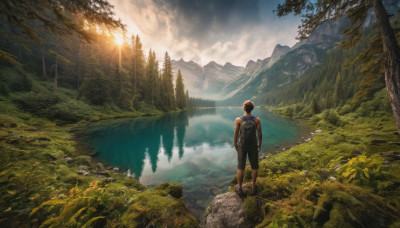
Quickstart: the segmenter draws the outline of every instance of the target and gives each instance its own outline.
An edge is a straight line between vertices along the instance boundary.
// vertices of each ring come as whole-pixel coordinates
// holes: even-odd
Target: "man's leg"
[[[243,178],[243,173],[245,168],[246,156],[247,155],[246,151],[243,151],[243,150],[240,146],[237,151],[238,157],[237,174],[238,183],[238,187],[241,191],[242,188]]]
[[[258,153],[256,149],[255,149],[248,153],[249,157],[249,160],[251,165],[252,171],[252,190],[253,194],[255,193],[256,189],[256,181],[258,174],[259,163],[258,160]]]
[[[239,169],[237,169],[237,177],[239,189],[242,189],[243,177],[243,170]]]
[[[256,169],[252,169],[252,185],[253,191],[255,190],[257,175],[258,177],[258,170]]]

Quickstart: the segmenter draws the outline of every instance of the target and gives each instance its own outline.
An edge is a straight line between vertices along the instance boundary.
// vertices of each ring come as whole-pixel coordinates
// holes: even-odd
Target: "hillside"
[[[182,72],[185,84],[191,93],[191,96],[196,97],[211,99],[217,99],[221,98],[220,91],[226,84],[239,75],[243,73],[244,68],[239,66],[235,66],[228,62],[223,65],[221,65],[213,61],[210,62],[202,67],[196,63],[192,61],[187,62],[182,59],[178,61],[172,60],[172,65],[176,72],[179,68]]]
[[[2,77],[7,76],[8,95],[0,95],[0,161],[1,167],[0,208],[2,212],[0,216],[1,227],[40,226],[74,226],[78,227],[129,226],[143,226],[147,224],[165,224],[169,226],[197,226],[197,221],[187,210],[180,198],[182,197],[182,187],[178,184],[163,184],[150,190],[135,179],[128,177],[117,168],[95,162],[91,157],[91,151],[76,144],[74,132],[99,119],[132,118],[150,114],[161,115],[152,107],[141,112],[125,112],[87,104],[77,99],[77,91],[60,87],[57,95],[47,90],[52,87],[50,83],[39,81],[37,76],[19,67],[9,67],[1,66],[0,71]],[[78,124],[65,124],[78,121]]]

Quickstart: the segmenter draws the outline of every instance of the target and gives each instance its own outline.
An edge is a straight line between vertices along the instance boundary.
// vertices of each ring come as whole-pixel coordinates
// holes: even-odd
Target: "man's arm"
[[[240,118],[236,118],[235,123],[234,139],[234,146],[236,150],[238,149],[237,140],[238,138],[238,134],[240,126]]]
[[[259,118],[256,118],[255,121],[257,127],[258,139],[258,146],[257,151],[259,152],[261,148],[262,142],[262,138],[261,123]]]

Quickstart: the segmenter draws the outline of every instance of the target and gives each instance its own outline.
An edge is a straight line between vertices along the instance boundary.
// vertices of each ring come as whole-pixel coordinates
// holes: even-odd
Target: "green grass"
[[[158,115],[163,114],[152,105],[142,104],[142,110],[127,112],[113,106],[107,107],[94,106],[77,99],[77,92],[69,89],[59,88],[57,95],[50,92],[51,84],[37,81],[34,76],[28,74],[27,79],[32,83],[29,92],[19,88],[21,83],[15,85],[16,90],[10,90],[0,97],[0,227],[110,227],[143,226],[152,225],[156,227],[196,227],[199,223],[187,210],[181,199],[181,186],[176,184],[165,184],[154,189],[148,189],[136,180],[94,161],[82,151],[78,151],[70,129],[85,126],[88,121]],[[1,77],[7,77],[11,80],[3,82],[8,86],[16,79],[23,78],[22,82],[26,82],[23,70],[0,69]]]
[[[382,157],[382,153],[400,154],[400,146],[389,142],[400,142],[400,137],[395,133],[397,129],[393,118],[390,113],[378,115],[374,112],[370,115],[362,115],[358,112],[351,112],[345,115],[340,115],[334,110],[329,110],[311,117],[316,129],[322,129],[321,133],[314,133],[313,140],[298,145],[284,152],[272,155],[260,162],[258,185],[261,191],[256,198],[258,204],[264,205],[263,210],[259,210],[255,215],[251,208],[246,208],[253,217],[261,216],[263,219],[258,223],[259,227],[395,227],[400,222],[400,161]],[[377,139],[381,140],[381,143],[373,143]],[[334,115],[334,122],[329,115]]]

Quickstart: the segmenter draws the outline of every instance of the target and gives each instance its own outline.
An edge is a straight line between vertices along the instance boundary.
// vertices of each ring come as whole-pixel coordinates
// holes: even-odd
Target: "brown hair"
[[[243,107],[246,112],[249,113],[254,109],[254,103],[252,101],[248,100],[247,100],[243,103]]]

